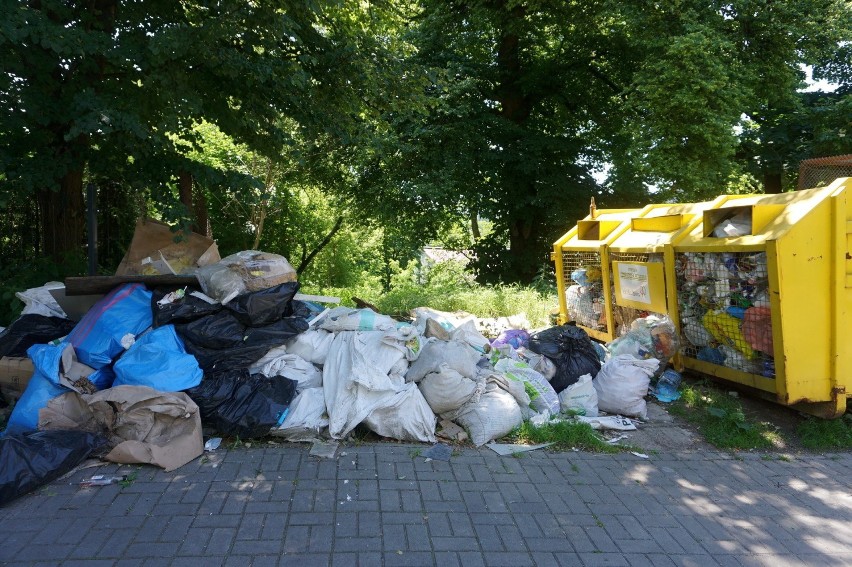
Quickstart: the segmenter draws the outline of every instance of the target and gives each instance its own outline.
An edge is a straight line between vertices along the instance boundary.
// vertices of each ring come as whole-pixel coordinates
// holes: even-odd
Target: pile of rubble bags
[[[137,282],[114,288],[74,324],[53,314],[52,331],[39,326],[29,335],[24,328],[27,314],[0,335],[0,350],[10,345],[18,355],[25,347],[33,372],[9,419],[0,451],[13,451],[15,455],[44,451],[51,439],[46,433],[60,431],[90,434],[83,439],[94,454],[117,463],[149,463],[172,471],[203,453],[202,424],[208,432],[248,439],[270,435],[294,441],[345,437],[360,425],[386,438],[435,443],[437,423],[460,430],[477,446],[506,435],[528,418],[544,421],[564,412],[596,416],[598,409],[640,416],[645,412],[610,401],[630,374],[652,374],[658,363],[656,358],[642,360],[642,350],[604,360],[607,352],[576,326],[565,325],[530,334],[523,329],[507,329],[491,342],[481,333],[472,315],[460,320],[453,315],[421,307],[412,313],[413,322],[400,322],[369,309],[331,308],[295,299],[300,286],[283,257],[249,251],[198,269],[200,289],[149,289]],[[648,333],[654,357],[668,354],[654,348],[663,344],[654,325],[645,325],[634,342],[646,346]],[[0,489],[16,495],[22,491],[21,474],[0,474]]]

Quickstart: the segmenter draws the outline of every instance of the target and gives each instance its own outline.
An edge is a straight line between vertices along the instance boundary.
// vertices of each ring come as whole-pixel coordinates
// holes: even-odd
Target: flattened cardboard
[[[107,436],[114,447],[104,458],[108,461],[125,464],[143,463],[159,466],[168,471],[175,470],[204,453],[200,415],[197,405],[183,392],[161,392],[144,386],[117,386],[89,395],[81,395],[76,392],[70,392],[52,399],[39,413],[39,430],[52,429],[75,429],[98,433]]]
[[[140,219],[137,223],[132,241],[128,250],[115,273],[116,276],[129,275],[162,275],[191,274],[195,268],[214,263],[220,260],[218,248],[214,240],[193,232],[183,233],[173,233],[167,224],[150,219]],[[183,236],[179,242],[175,242],[175,236]]]
[[[34,372],[34,368],[30,359],[25,357],[2,357],[0,360],[0,392],[7,398],[18,399],[22,395]]]

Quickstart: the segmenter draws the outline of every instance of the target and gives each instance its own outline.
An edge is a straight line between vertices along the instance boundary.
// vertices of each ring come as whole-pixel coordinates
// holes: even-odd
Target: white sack
[[[526,363],[522,361],[503,358],[496,363],[495,370],[511,380],[524,384],[526,391],[530,398],[530,407],[537,412],[549,411],[553,415],[558,414],[560,410],[559,399],[554,389],[542,375],[534,370]]]
[[[477,328],[474,320],[468,320],[456,328],[450,331],[450,340],[464,342],[475,350],[480,353],[488,352],[491,348],[489,340],[483,336]]]
[[[617,355],[610,358],[603,366],[593,382],[598,395],[598,407],[600,411],[616,414],[635,416],[645,420],[647,416],[646,402],[644,398],[647,395],[651,377],[659,366],[659,360],[653,358],[641,360],[629,355]]]
[[[512,395],[516,402],[523,412],[529,409],[530,403],[530,398],[523,383],[518,381],[512,380],[501,374],[485,369],[480,372],[480,378],[485,379],[486,383],[492,383],[497,385],[498,387]]]
[[[481,394],[484,389],[484,380],[476,381],[461,374],[443,364],[438,372],[433,372],[426,375],[419,383],[420,390],[433,412],[439,414],[455,411],[471,399],[478,388]]]
[[[348,331],[387,331],[395,329],[397,324],[395,320],[386,315],[376,313],[370,309],[357,309],[341,306],[333,309],[322,315],[316,326],[321,329],[333,332]]]
[[[405,344],[410,338],[404,330],[391,332],[371,331],[362,332],[344,331],[337,333],[332,343],[323,370],[323,387],[329,419],[329,432],[332,438],[339,439],[345,436],[375,410],[395,403],[394,396],[406,388],[401,373],[390,374],[393,369],[405,368],[401,361],[413,355]]]
[[[369,429],[382,436],[400,440],[436,443],[435,430],[437,419],[416,384],[403,384],[401,389],[390,397],[386,404],[373,410],[365,419],[365,423]]]
[[[284,346],[271,349],[268,353],[249,368],[250,374],[262,374],[269,377],[282,376],[298,382],[297,390],[301,391],[310,388],[318,388],[322,386],[322,374],[313,364],[294,354],[287,354]]]
[[[476,446],[481,446],[489,441],[503,437],[523,422],[521,410],[513,395],[500,388],[496,382],[489,382],[484,393],[478,400],[472,400],[460,408],[456,414],[455,421],[468,431],[472,443]]]
[[[441,341],[437,339],[431,339],[425,344],[416,360],[410,367],[405,376],[406,382],[418,382],[427,374],[431,372],[438,372],[443,365],[456,371],[465,377],[474,378],[477,373],[477,363],[480,358],[480,354],[465,343],[460,341]]]
[[[569,386],[558,394],[560,406],[562,412],[589,417],[597,417],[599,413],[598,408],[598,397],[590,373],[580,377],[577,382]]]
[[[323,390],[320,386],[303,390],[296,396],[290,405],[288,413],[281,426],[273,429],[271,435],[285,438],[291,441],[302,441],[315,439],[323,429],[327,427],[329,422],[327,415]]]
[[[328,331],[311,329],[297,335],[286,343],[286,352],[297,355],[313,364],[324,365],[329,349],[334,338],[334,334]]]
[[[476,317],[470,313],[462,312],[450,313],[436,310],[426,307],[419,307],[412,310],[412,315],[414,319],[414,325],[420,334],[424,334],[426,327],[426,320],[432,319],[439,323],[445,330],[450,331],[460,326],[469,321],[475,321]]]
[[[524,349],[521,356],[528,361],[529,366],[544,376],[546,380],[551,381],[556,373],[556,367],[552,360],[543,355]]]

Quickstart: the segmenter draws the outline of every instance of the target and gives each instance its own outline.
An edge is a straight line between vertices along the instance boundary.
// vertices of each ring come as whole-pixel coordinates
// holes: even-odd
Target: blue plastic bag
[[[117,355],[125,350],[120,341],[128,334],[136,336],[152,325],[153,320],[150,302],[152,294],[141,284],[135,283],[118,287],[98,301],[86,314],[69,335],[68,339],[74,347],[79,361],[95,369],[99,369],[110,364]]]
[[[22,396],[15,406],[8,422],[5,434],[23,433],[37,430],[39,415],[39,410],[45,407],[51,399],[65,393],[70,390],[59,384],[60,360],[67,345],[64,341],[58,345],[33,345],[26,351],[33,363],[35,371]]]
[[[114,369],[110,366],[104,366],[88,376],[88,380],[100,391],[112,387],[115,377]]]
[[[185,390],[200,384],[203,374],[195,357],[186,352],[183,342],[176,333],[174,325],[165,325],[149,332],[139,338],[129,350],[115,363],[114,368],[116,377],[113,386],[125,385],[146,386],[165,392],[173,392]]]

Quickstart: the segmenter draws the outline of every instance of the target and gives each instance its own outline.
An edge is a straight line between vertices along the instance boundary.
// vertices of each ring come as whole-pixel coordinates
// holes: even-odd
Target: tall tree
[[[397,140],[381,162],[382,180],[392,179],[394,195],[494,220],[495,233],[479,243],[480,275],[530,281],[545,258],[551,242],[584,212],[590,195],[597,196],[599,206],[646,203],[649,188],[657,188],[655,198],[696,198],[723,191],[728,178],[740,171],[738,129],[743,115],[795,98],[801,65],[837,51],[838,23],[849,5],[841,0],[799,0],[781,3],[758,0],[710,3],[688,0],[654,3],[645,1],[557,2],[546,0],[478,0],[463,2],[424,1],[409,38],[418,50],[410,60],[432,78],[428,93],[434,111],[391,117]],[[600,186],[594,177],[605,169],[609,178]],[[777,22],[782,38],[771,37]]]
[[[290,141],[290,132],[280,127],[282,115],[295,121],[305,130],[334,131],[356,117],[358,105],[356,55],[331,19],[341,7],[293,0],[196,2],[123,2],[119,0],[33,0],[3,3],[0,9],[0,107],[0,172],[4,177],[2,192],[38,198],[45,252],[59,259],[66,252],[80,250],[83,242],[82,184],[85,175],[122,180],[139,186],[164,187],[183,173],[201,175],[198,164],[187,161],[181,140],[193,144],[196,136],[192,126],[205,118],[226,133],[267,155],[275,155]]]

